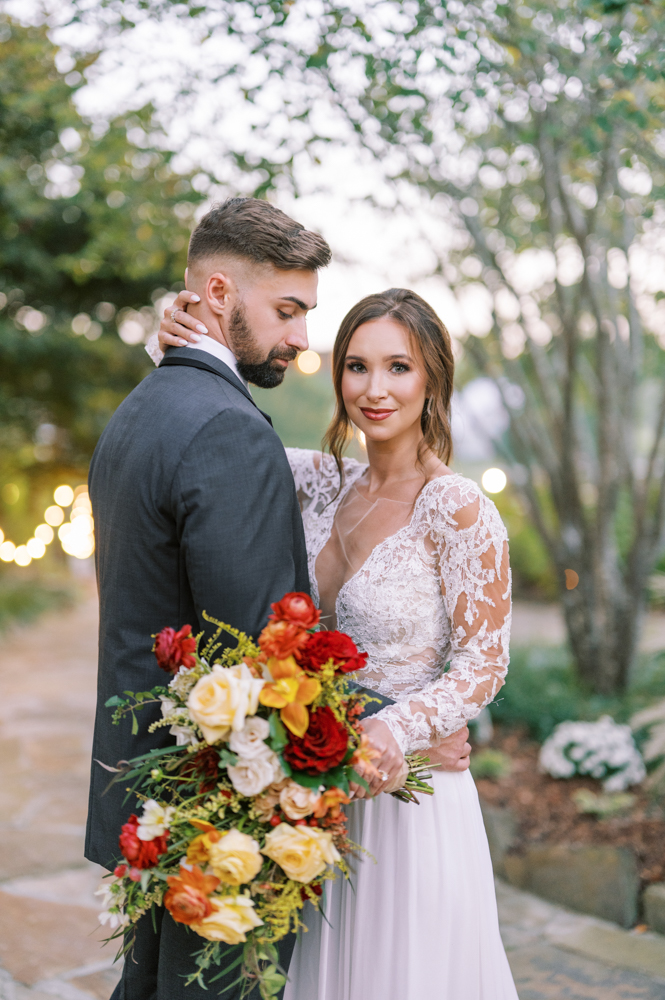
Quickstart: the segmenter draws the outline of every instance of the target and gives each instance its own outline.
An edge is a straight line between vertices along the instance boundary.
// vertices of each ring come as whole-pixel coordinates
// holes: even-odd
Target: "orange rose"
[[[285,595],[282,600],[271,605],[273,614],[269,616],[269,621],[286,621],[296,624],[305,629],[312,629],[318,624],[320,617],[320,612],[306,593],[293,592]]]
[[[164,904],[176,922],[192,925],[199,922],[210,915],[214,911],[208,896],[219,886],[219,879],[214,876],[204,875],[200,869],[196,866],[190,871],[182,867],[179,876],[171,876],[167,878],[169,888],[164,897]]]
[[[305,644],[309,637],[308,632],[300,626],[294,623],[286,621],[272,621],[264,628],[259,637],[258,642],[261,649],[269,657],[273,657],[279,660],[283,660],[299,651]]]

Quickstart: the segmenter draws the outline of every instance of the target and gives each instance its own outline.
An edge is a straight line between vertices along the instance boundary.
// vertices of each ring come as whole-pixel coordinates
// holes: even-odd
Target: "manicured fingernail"
[[[203,325],[202,324],[198,324],[196,328],[199,332],[203,334],[207,334],[208,332],[207,328]]]
[[[193,293],[191,302],[198,302],[200,301],[200,297],[196,294],[194,294]]]
[[[185,347],[186,347],[188,342],[182,339],[179,339],[177,343],[178,343],[178,346]]]
[[[191,341],[195,343],[199,343],[201,339],[197,334],[192,334],[191,337]]]

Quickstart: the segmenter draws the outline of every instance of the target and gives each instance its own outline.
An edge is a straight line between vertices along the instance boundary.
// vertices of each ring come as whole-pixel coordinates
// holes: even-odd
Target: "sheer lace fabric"
[[[467,478],[454,474],[436,478],[425,485],[413,505],[386,500],[373,507],[354,487],[367,467],[353,460],[344,460],[345,481],[338,496],[339,477],[332,457],[315,452],[287,449],[302,507],[307,544],[312,595],[318,604],[324,596],[325,624],[349,633],[368,657],[368,667],[354,677],[362,684],[396,701],[377,715],[387,723],[404,753],[422,750],[462,727],[496,696],[507,671],[510,622],[510,577],[506,531],[493,503]],[[334,531],[338,540],[323,552]]]

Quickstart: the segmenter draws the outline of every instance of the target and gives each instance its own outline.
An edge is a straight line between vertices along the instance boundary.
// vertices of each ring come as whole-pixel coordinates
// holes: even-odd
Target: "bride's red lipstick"
[[[390,416],[396,410],[388,409],[377,409],[361,408],[361,411],[366,418],[375,421],[383,420]]]

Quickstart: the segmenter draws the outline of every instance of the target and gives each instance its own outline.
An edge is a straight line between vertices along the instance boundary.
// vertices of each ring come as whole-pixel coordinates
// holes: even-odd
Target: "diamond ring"
[[[384,770],[380,770],[379,769],[378,774],[382,781],[387,781],[388,779],[388,775]]]
[[[175,322],[175,318],[177,313],[179,310],[176,308],[172,310],[170,314],[170,318],[172,322]]]

